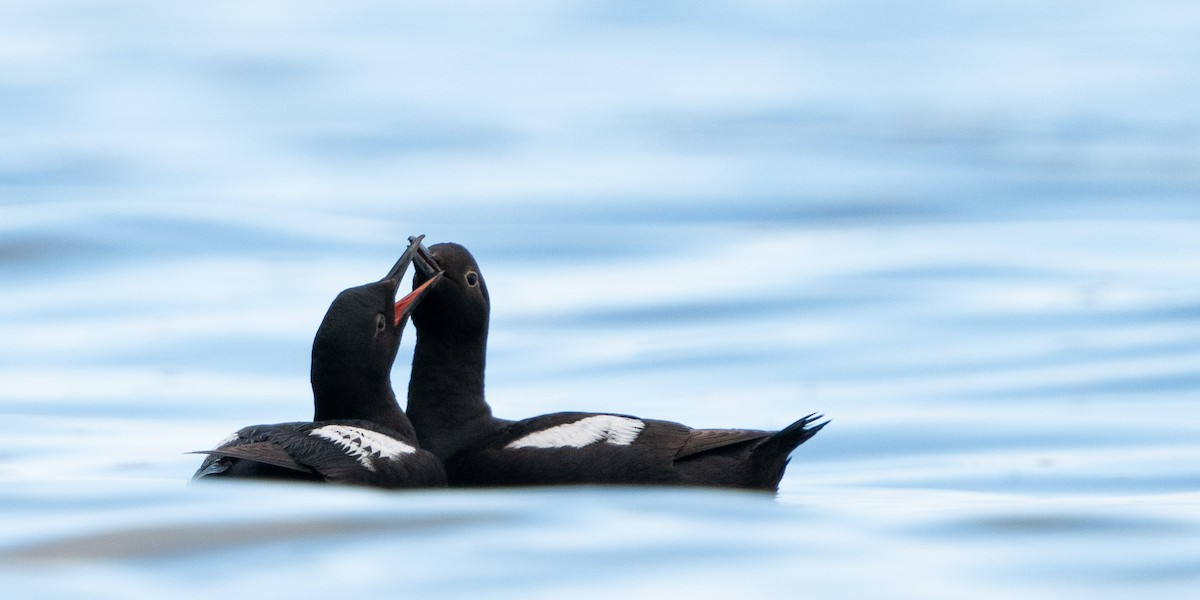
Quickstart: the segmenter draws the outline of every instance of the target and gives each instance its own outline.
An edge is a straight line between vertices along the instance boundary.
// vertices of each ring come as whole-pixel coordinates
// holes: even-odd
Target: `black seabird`
[[[239,430],[212,450],[199,452],[208,455],[192,479],[225,478],[251,478],[353,484],[387,488],[444,487],[448,483],[440,459],[420,448],[413,426],[400,408],[391,385],[390,372],[398,350],[402,331],[412,311],[433,287],[441,274],[434,272],[402,300],[395,300],[400,281],[420,246],[420,238],[414,238],[408,249],[382,280],[342,291],[330,306],[314,338],[310,373],[314,407],[313,421],[251,426]]]
[[[714,486],[776,491],[792,451],[826,425],[817,414],[807,416],[779,431],[736,429],[693,429],[678,423],[609,413],[562,412],[516,421],[495,418],[483,394],[490,305],[489,294],[477,262],[465,247],[447,242],[417,252],[414,285],[425,285],[444,268],[444,274],[412,314],[417,337],[409,386],[407,410],[421,445],[444,461],[451,486],[508,486],[589,484]]]

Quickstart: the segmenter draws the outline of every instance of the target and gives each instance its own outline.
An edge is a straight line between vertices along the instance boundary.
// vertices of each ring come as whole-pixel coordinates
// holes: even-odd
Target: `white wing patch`
[[[506,445],[506,449],[527,448],[560,448],[567,447],[580,448],[594,443],[601,442],[613,445],[631,445],[645,427],[641,420],[613,415],[593,415],[571,423],[559,425],[528,434]]]
[[[391,460],[403,455],[417,452],[416,448],[384,434],[356,427],[340,425],[327,425],[310,431],[308,435],[320,437],[332,442],[344,450],[364,467],[371,471],[375,471],[375,457]]]

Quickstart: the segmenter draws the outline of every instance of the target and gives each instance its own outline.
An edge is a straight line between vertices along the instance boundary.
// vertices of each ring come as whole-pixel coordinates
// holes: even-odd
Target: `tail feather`
[[[792,452],[800,445],[815,435],[828,424],[831,420],[818,421],[824,418],[822,414],[814,413],[802,418],[776,433],[752,450],[751,460],[760,475],[763,489],[777,489]]]

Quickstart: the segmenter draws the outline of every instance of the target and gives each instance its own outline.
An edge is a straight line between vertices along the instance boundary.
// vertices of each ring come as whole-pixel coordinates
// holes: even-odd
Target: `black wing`
[[[730,449],[731,447],[764,440],[771,436],[772,432],[757,430],[719,429],[697,429],[690,432],[675,454],[675,460],[680,460],[717,450]]]
[[[282,468],[305,473],[317,473],[313,468],[297,463],[282,445],[269,441],[251,442],[235,445],[228,445],[207,451],[196,451],[191,453],[253,461]]]

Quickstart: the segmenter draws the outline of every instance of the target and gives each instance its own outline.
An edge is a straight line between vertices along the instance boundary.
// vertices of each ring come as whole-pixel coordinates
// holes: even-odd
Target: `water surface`
[[[894,5],[882,1],[641,6],[627,3],[382,3],[7,2],[0,14],[0,274],[0,582],[15,596],[110,598],[385,594],[391,597],[723,597],[784,594],[820,598],[1068,598],[1187,597],[1200,590],[1200,404],[1200,200],[1200,125],[1194,109],[1200,14],[1185,2],[1085,2]],[[494,302],[487,393],[497,415],[513,418],[560,410],[615,411],[709,427],[778,428],[817,410],[834,422],[795,454],[777,498],[719,491],[592,488],[401,493],[268,485],[186,485],[202,450],[245,424],[305,419],[310,413],[307,373],[312,332],[338,290],[380,278],[415,233],[468,245],[482,264]],[[392,378],[405,386],[411,331]]]

